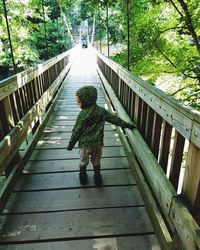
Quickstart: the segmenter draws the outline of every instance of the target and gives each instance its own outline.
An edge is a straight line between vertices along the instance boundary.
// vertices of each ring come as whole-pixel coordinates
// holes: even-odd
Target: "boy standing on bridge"
[[[135,125],[127,122],[123,120],[117,116],[110,113],[105,109],[101,107],[96,104],[97,98],[97,89],[92,86],[86,86],[79,89],[76,93],[76,98],[78,106],[82,109],[77,118],[74,128],[73,127],[71,138],[67,147],[67,150],[72,150],[78,140],[79,144],[80,152],[80,171],[79,176],[81,184],[83,185],[87,183],[87,177],[86,168],[89,163],[89,156],[94,169],[94,180],[96,185],[99,186],[102,184],[102,178],[100,172],[100,161],[102,153],[103,140],[104,134],[104,125],[106,121],[121,127],[124,128],[134,129]]]

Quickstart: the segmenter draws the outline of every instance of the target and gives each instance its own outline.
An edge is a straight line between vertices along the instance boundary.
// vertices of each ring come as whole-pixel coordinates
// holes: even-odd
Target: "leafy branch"
[[[200,53],[200,45],[197,34],[195,31],[194,27],[192,23],[192,19],[190,14],[188,8],[187,4],[182,0],[177,0],[180,4],[182,8],[183,12],[184,10],[185,17],[176,5],[173,0],[168,0],[174,7],[179,14],[185,22],[187,26],[188,30],[190,33],[193,39],[193,40],[198,52]]]

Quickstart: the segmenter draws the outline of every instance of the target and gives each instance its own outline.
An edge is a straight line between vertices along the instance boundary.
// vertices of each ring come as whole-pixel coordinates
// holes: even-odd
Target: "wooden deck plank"
[[[76,105],[77,107],[76,96],[72,94],[70,94],[74,96],[69,97],[71,96],[64,94],[66,95],[60,96],[58,100],[59,100],[61,104],[62,101],[62,104],[66,104],[66,106],[69,105]],[[96,103],[100,105],[100,106],[105,104],[106,103],[104,98],[102,96],[102,98],[100,97],[99,99],[99,96]]]
[[[67,115],[78,116],[79,112],[81,111],[79,110],[75,110],[72,109],[68,110],[61,110],[55,111],[51,114],[54,116],[60,116]]]
[[[75,120],[58,121],[50,120],[49,120],[47,124],[47,128],[49,125],[64,126],[70,126],[68,125],[73,126],[75,125]],[[105,130],[107,127],[107,125],[111,126],[115,131],[115,126],[110,123],[106,122],[105,125]]]
[[[60,115],[52,114],[50,120],[50,121],[55,120],[76,120],[77,116],[78,115]]]
[[[69,172],[67,173],[62,173],[42,174],[24,175],[21,179],[16,186],[15,190],[35,190],[58,189],[77,188],[81,187],[78,174],[77,172]],[[109,185],[135,185],[135,181],[131,174],[130,176],[130,171],[126,169],[117,169],[115,170],[102,170],[101,172],[103,180],[103,184],[104,186]],[[88,181],[87,185],[84,186],[88,187],[92,187],[95,186],[93,178],[93,171],[87,171],[88,175]]]
[[[63,148],[63,149],[67,147],[69,140],[40,140],[36,146],[35,150],[36,149],[54,149]],[[112,138],[111,138],[104,140],[104,143],[105,147],[111,147],[121,146],[121,143],[119,139],[114,137]],[[78,142],[75,146],[75,148],[78,148]]]
[[[49,125],[47,124],[46,128],[45,126],[44,132],[72,132],[73,126],[69,125],[71,126],[65,125]],[[105,125],[105,131],[115,131],[115,127],[112,125]]]
[[[69,159],[65,159],[67,160],[58,160],[60,161],[55,160],[51,160],[41,161],[37,160],[29,161],[24,171],[24,172],[29,173],[38,173],[43,172],[41,173],[48,172],[61,172],[66,171],[64,172],[71,171],[77,171],[79,167],[80,160],[79,159],[75,159],[71,160]],[[125,157],[122,157],[118,158],[102,158],[101,161],[101,168],[104,169],[110,169],[127,168],[129,167],[127,159]],[[90,163],[87,168],[88,169],[93,169],[92,165]]]
[[[70,102],[68,103],[72,103],[77,104],[76,99],[76,94],[75,92],[77,91],[70,91],[69,89],[65,88],[64,87],[61,94],[60,94],[58,99],[60,100],[64,100]],[[98,89],[100,88],[97,88],[98,96],[97,102],[105,102],[105,99],[102,92]],[[77,85],[76,90],[79,88]],[[96,84],[90,84],[94,86]],[[84,85],[83,83],[82,88]],[[66,84],[65,86],[67,86]]]
[[[142,235],[138,236],[121,237],[103,238],[98,238],[89,240],[83,239],[85,240],[81,240],[71,241],[73,240],[64,241],[36,243],[32,243],[12,245],[7,245],[1,246],[0,244],[0,250],[56,250],[110,250],[151,250],[149,249],[156,250],[161,250],[159,244],[155,235]]]
[[[65,149],[50,149],[38,150],[34,150],[30,159],[32,160],[37,158],[37,160],[53,160],[67,159],[79,158],[79,149],[77,148],[75,148],[71,151],[69,151]],[[122,147],[104,147],[102,156],[105,157],[121,157],[126,156]]]
[[[70,98],[65,99],[63,98],[59,98],[58,96],[57,103],[56,105],[60,105],[61,104],[65,106],[65,105],[72,106],[72,105],[76,107],[78,107],[77,105],[76,98],[74,93],[71,94],[72,97]],[[98,98],[97,101],[97,103],[103,103],[104,105],[105,101],[103,98],[103,100]],[[69,91],[66,89],[64,89],[66,87],[64,86],[63,91],[66,91],[64,90]],[[76,90],[78,87],[77,85]],[[66,81],[65,82],[67,85]]]
[[[24,241],[33,240],[63,239],[70,239],[79,237],[83,238],[84,237],[112,236],[129,234],[150,234],[154,232],[145,208],[143,207],[133,207],[129,208],[118,208],[74,211],[46,213],[11,215],[7,216],[1,215],[2,230],[3,232],[0,236],[0,242],[11,241]]]
[[[59,126],[74,126],[75,124],[75,120],[70,120],[64,121],[60,120],[62,121],[56,121],[52,120],[48,122],[47,126],[51,125],[54,126],[54,125]]]
[[[48,140],[53,139],[51,140],[55,139],[59,140],[64,139],[68,139],[68,141],[71,137],[71,132],[44,132],[41,138],[42,139]],[[117,133],[113,131],[114,132],[110,131],[105,131],[104,134],[104,139],[112,138],[114,137],[119,138],[118,134]]]
[[[9,202],[4,210],[4,213],[27,213],[63,210],[75,210],[88,209],[101,208],[112,207],[143,206],[144,204],[143,200],[142,200],[137,186],[119,186],[114,187],[104,187],[96,189],[97,188],[81,189],[58,190],[48,191],[24,192],[17,193],[13,193]]]

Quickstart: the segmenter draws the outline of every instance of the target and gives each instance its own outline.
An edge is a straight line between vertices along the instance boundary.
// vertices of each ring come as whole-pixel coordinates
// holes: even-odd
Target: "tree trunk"
[[[175,8],[178,12],[184,19],[190,33],[193,39],[193,40],[198,52],[200,52],[200,44],[198,40],[198,37],[195,31],[194,27],[192,23],[192,19],[188,9],[187,3],[184,2],[184,0],[178,0],[178,1],[180,4],[185,14],[185,16],[180,12],[175,4],[172,0],[170,0],[170,1]]]

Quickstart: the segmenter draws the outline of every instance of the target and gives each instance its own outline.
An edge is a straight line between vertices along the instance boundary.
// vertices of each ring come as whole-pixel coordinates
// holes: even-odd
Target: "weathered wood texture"
[[[126,236],[118,237],[104,238],[86,239],[82,239],[74,241],[75,240],[67,240],[69,241],[64,240],[55,242],[34,243],[30,243],[15,245],[10,245],[0,246],[0,250],[31,250],[35,249],[40,250],[48,249],[55,250],[79,250],[81,249],[86,250],[90,250],[94,249],[103,250],[107,249],[112,250],[131,250],[135,249],[140,250],[144,250],[151,249],[152,245],[154,250],[159,250],[159,247],[157,245],[157,240],[155,236],[156,235],[139,235],[141,236],[129,237],[124,237]]]
[[[41,118],[47,110],[58,90],[61,84],[63,79],[70,67],[69,60],[70,51],[52,59],[47,62],[36,67],[23,72],[0,82],[0,109],[3,113],[0,117],[1,140],[0,145],[0,175],[12,162],[12,160],[18,152],[20,146],[26,139],[30,133],[34,133],[40,124]]]
[[[10,195],[14,188],[34,148],[38,141],[50,115],[55,102],[55,98],[56,98],[61,89],[63,79],[71,67],[71,62],[69,63],[69,52],[63,54],[56,59],[59,65],[57,73],[54,72],[49,75],[45,83],[45,75],[43,78],[43,74],[47,74],[47,71],[54,71],[55,67],[52,65],[55,58],[51,60],[43,65],[39,65],[46,71],[40,70],[37,68],[23,72],[16,77],[12,77],[5,81],[1,82],[1,97],[6,94],[11,95],[1,100],[1,102],[4,106],[3,110],[5,115],[8,119],[9,123],[6,123],[7,135],[5,132],[0,143],[0,173],[5,172],[6,177],[1,185],[0,196],[0,211],[2,212],[8,200]],[[38,97],[36,90],[36,98],[35,96],[33,87],[31,81],[28,77],[29,73],[33,72],[33,71],[39,75],[43,80],[39,81],[39,85],[35,86],[43,89]],[[27,142],[22,156],[20,147],[24,142]],[[23,78],[22,87],[19,82],[15,85],[16,78],[20,81],[21,77]],[[14,90],[17,86],[21,86],[21,90]],[[20,119],[15,126],[16,116]],[[13,90],[14,91],[17,93],[15,97]],[[24,97],[26,97],[26,103],[25,101]],[[19,107],[16,105],[22,105]],[[25,107],[25,109],[21,109]]]
[[[88,185],[81,186],[79,180],[79,157],[77,145],[73,151],[67,151],[66,147],[76,116],[71,112],[63,120],[62,112],[68,112],[69,107],[57,105],[46,127],[44,135],[39,141],[25,169],[0,218],[1,229],[0,234],[0,249],[70,249],[93,250],[91,249],[134,250],[162,249],[159,244],[136,183],[131,172],[124,152],[115,128],[109,124],[105,126],[105,146],[103,150],[102,165],[103,184],[101,188],[94,185],[92,164],[88,165]],[[97,88],[103,105],[104,101],[94,63],[88,59],[89,54],[85,54],[86,58],[81,63],[80,59],[75,63],[65,80],[65,85],[57,103],[61,103],[60,100],[70,99],[70,105],[75,106],[75,93],[78,88],[88,82]],[[23,154],[23,150],[19,153]]]
[[[126,131],[129,141],[135,152],[136,156],[152,190],[157,198],[157,202],[162,209],[171,228],[172,232],[174,231],[174,239],[180,237],[181,243],[185,249],[193,249],[200,248],[199,228],[193,219],[199,222],[199,191],[200,176],[197,170],[199,163],[200,142],[199,137],[200,116],[199,113],[188,109],[184,107],[179,103],[159,90],[142,80],[138,78],[115,63],[96,52],[97,57],[97,61],[100,68],[99,73],[104,85],[106,91],[114,108],[120,116],[129,121],[136,121],[140,135],[136,129],[132,132]],[[190,139],[190,143],[186,168],[186,173],[184,176],[184,188],[182,192],[182,197],[189,202],[192,213],[181,203],[176,191],[178,185],[181,168],[183,162],[184,144],[186,139]],[[129,101],[124,99],[124,90],[128,99],[133,100],[132,96],[134,96],[134,103],[132,104],[136,111],[132,111],[129,107]],[[113,71],[118,75],[118,79],[112,80]],[[186,228],[187,220],[191,223],[190,227]],[[164,174],[169,172],[169,180]],[[175,137],[171,134],[175,130]],[[150,118],[150,127],[148,127],[148,123]],[[173,216],[169,216],[173,210]],[[109,67],[111,70],[104,70]],[[192,218],[191,214],[193,214],[195,218]],[[107,75],[110,71],[110,76]]]

